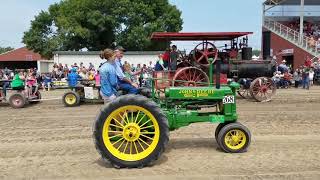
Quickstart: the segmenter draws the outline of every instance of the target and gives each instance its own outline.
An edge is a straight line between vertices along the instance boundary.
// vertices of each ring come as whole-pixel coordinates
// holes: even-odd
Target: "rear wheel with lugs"
[[[137,95],[125,95],[108,104],[102,109],[95,122],[93,129],[93,135],[96,148],[104,160],[110,161],[112,165],[117,168],[141,168],[150,164],[159,158],[164,151],[169,139],[169,132],[168,121],[156,103],[145,97]]]

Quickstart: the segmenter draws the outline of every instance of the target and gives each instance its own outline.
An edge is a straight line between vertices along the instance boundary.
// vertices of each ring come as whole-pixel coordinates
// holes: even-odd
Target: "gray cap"
[[[114,49],[117,50],[119,50],[125,52],[123,51],[127,51],[121,46],[118,46]]]

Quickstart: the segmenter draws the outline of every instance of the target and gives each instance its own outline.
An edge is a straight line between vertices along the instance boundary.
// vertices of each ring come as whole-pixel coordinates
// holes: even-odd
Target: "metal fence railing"
[[[313,42],[311,39],[312,38],[304,35],[302,37],[299,32],[292,29],[274,20],[266,17],[263,23],[264,27],[265,27],[279,35],[283,37],[287,40],[304,49],[311,53],[315,56],[319,56],[320,52],[320,49],[318,48],[317,47],[316,39],[315,38]]]

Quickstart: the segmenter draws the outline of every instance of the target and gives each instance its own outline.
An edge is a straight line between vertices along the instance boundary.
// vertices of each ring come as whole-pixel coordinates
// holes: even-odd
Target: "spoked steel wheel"
[[[213,58],[215,62],[216,58],[217,60],[218,54],[218,50],[216,46],[213,43],[209,42],[202,42],[195,47],[193,57],[195,61],[196,62],[202,66],[207,67],[210,65],[209,60],[209,58]]]
[[[245,88],[244,85],[240,85],[240,89],[237,91],[238,95],[245,99],[247,99],[251,98],[250,89]]]
[[[210,82],[209,83],[209,78],[206,73],[202,70],[198,68],[194,67],[187,67],[180,69],[176,72],[174,77],[173,78],[173,83],[172,85],[176,87],[183,86],[190,86],[194,87],[201,86],[208,86]]]
[[[233,149],[238,149],[242,147],[243,147],[247,140],[247,138],[243,131],[235,129],[228,131],[227,133],[224,140],[228,148]]]
[[[276,92],[276,87],[273,82],[272,79],[264,77],[262,77],[255,79],[251,84],[250,89],[250,93],[252,97],[256,100],[260,102],[266,102],[271,101]]]
[[[103,129],[103,141],[106,146],[112,153],[116,157],[122,160],[132,160],[137,161],[142,159],[146,157],[151,154],[154,150],[159,141],[160,131],[159,126],[155,118],[149,111],[144,108],[137,106],[124,106],[111,113],[105,122]]]
[[[163,151],[168,140],[168,127],[167,120],[157,105],[150,100],[142,96],[127,95],[120,97],[113,102],[109,103],[100,113],[94,126],[94,134],[96,147],[104,159],[108,160],[116,167],[121,168],[125,167],[130,168],[142,167],[147,165],[158,158]]]

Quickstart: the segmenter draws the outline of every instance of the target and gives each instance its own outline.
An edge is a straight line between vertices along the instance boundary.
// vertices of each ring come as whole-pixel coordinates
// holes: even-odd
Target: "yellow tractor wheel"
[[[80,97],[78,93],[76,92],[70,91],[66,93],[63,96],[62,100],[65,106],[68,107],[72,107],[79,106],[80,104]]]
[[[219,145],[224,152],[231,153],[238,153],[245,152],[249,146],[251,142],[251,134],[247,127],[239,123],[229,123],[222,127],[218,134],[217,141]]]
[[[140,168],[148,165],[159,158],[164,150],[169,138],[169,134],[168,121],[156,103],[142,96],[132,95],[126,95],[116,99],[116,100],[110,103],[102,109],[95,122],[93,135],[96,147],[102,158],[110,162],[115,168]]]

